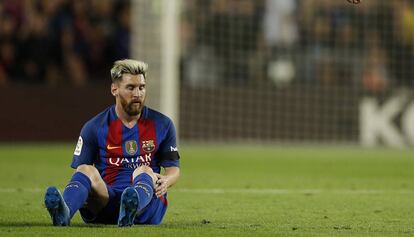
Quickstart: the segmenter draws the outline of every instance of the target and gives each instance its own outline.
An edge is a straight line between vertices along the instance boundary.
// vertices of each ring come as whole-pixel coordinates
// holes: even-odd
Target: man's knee
[[[106,186],[98,171],[95,166],[90,165],[86,165],[84,164],[77,167],[76,172],[79,172],[85,175],[90,179],[92,188],[91,193],[89,194],[87,203],[85,207],[90,211],[95,214],[99,213],[100,210],[106,206],[109,200],[109,191]]]
[[[136,168],[133,173],[133,177],[135,180],[135,176],[136,177],[140,174],[145,173],[152,177],[154,184],[158,178],[157,177],[153,171],[151,167],[147,166],[141,166],[137,168]]]
[[[80,172],[87,176],[88,176],[92,183],[93,184],[98,182],[101,180],[101,176],[100,176],[99,172],[94,166],[90,165],[82,164],[84,165],[79,165],[76,170],[76,172]]]

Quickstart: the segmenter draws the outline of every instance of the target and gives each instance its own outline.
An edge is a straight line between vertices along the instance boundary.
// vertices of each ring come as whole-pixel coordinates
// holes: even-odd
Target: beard
[[[144,105],[144,101],[136,101],[138,100],[128,102],[128,101],[121,97],[120,96],[120,100],[123,110],[130,116],[136,116],[140,114]]]

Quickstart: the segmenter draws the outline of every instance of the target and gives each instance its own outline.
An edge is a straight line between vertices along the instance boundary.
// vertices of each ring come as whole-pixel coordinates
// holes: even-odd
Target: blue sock
[[[66,187],[63,194],[63,197],[66,203],[70,210],[70,217],[72,218],[76,211],[82,207],[85,203],[91,190],[91,182],[88,176],[80,172],[76,172],[72,177],[71,181],[69,183]]]
[[[139,200],[139,204],[138,211],[142,210],[144,208],[148,205],[152,198],[154,192],[153,181],[150,175],[149,175],[145,173],[142,173],[137,176],[134,179],[133,184],[134,182],[134,187],[138,193]]]

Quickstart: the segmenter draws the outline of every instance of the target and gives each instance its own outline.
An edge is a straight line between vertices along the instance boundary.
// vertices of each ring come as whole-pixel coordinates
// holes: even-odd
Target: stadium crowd
[[[71,84],[77,86],[81,86],[92,80],[109,79],[106,71],[115,59],[129,57],[130,19],[129,2],[125,0],[52,0],[1,0],[0,5],[0,85],[6,86],[11,83],[50,84],[48,85]]]
[[[318,0],[303,1],[298,5],[299,47],[300,53],[305,53],[303,79],[318,80],[324,83],[335,83],[359,85],[364,89],[373,92],[381,92],[389,88],[414,85],[412,81],[413,75],[414,37],[414,1],[410,0],[392,1],[362,1],[359,5],[345,4],[340,1]],[[316,74],[320,78],[314,78]]]
[[[397,86],[413,86],[414,66],[414,0],[384,1],[363,1],[355,6],[346,1],[314,0],[184,0],[181,25],[181,70],[183,82],[195,86],[213,86],[219,83],[260,82],[276,84],[291,83],[306,83],[328,85],[336,84],[360,87],[369,91],[378,92]],[[130,4],[128,0],[2,0],[0,4],[0,85],[6,85],[12,82],[83,85],[90,81],[108,78],[105,71],[114,60],[129,57],[130,27]]]
[[[194,86],[211,86],[224,82],[271,82],[276,84],[290,82],[306,83],[328,85],[337,84],[343,86],[347,85],[373,92],[380,92],[395,86],[412,86],[414,46],[414,0],[388,1],[364,1],[356,5],[343,1],[321,0],[231,0],[226,1],[214,0],[186,0],[182,26],[182,69],[184,82]]]

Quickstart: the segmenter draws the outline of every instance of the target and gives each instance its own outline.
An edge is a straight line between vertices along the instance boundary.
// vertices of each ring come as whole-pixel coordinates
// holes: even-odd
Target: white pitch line
[[[302,190],[298,190],[276,189],[219,189],[215,188],[209,189],[191,189],[181,188],[176,190],[177,192],[194,193],[216,194],[233,193],[257,194],[287,194],[295,192],[306,193],[319,193],[322,191],[317,189]]]
[[[186,193],[209,194],[267,194],[272,195],[295,194],[322,194],[326,193],[335,194],[383,194],[387,193],[398,194],[414,194],[414,190],[389,190],[367,189],[232,189],[210,188],[201,189],[197,188],[177,188],[171,190],[171,192]],[[0,188],[0,193],[16,193],[20,192],[33,193],[45,192],[46,188]]]
[[[317,194],[322,193],[345,194],[377,194],[388,193],[409,194],[414,194],[414,190],[387,190],[365,189],[306,189],[219,189],[215,188],[211,189],[191,189],[181,188],[174,190],[178,192],[191,193],[219,194],[233,193],[240,194]]]

